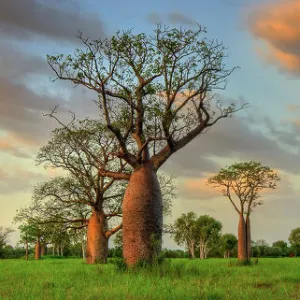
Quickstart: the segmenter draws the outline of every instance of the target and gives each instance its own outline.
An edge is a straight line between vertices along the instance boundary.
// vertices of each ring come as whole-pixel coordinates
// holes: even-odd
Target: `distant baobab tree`
[[[251,161],[247,162],[236,163],[228,167],[222,168],[217,175],[212,176],[208,179],[208,183],[218,189],[222,190],[224,196],[228,198],[239,216],[238,233],[238,259],[241,261],[246,261],[251,259],[251,238],[250,217],[255,207],[262,204],[260,192],[265,189],[275,189],[279,180],[279,177],[276,172],[258,162]]]

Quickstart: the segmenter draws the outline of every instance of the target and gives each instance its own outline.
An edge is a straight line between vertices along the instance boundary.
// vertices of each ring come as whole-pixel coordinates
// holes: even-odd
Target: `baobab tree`
[[[238,260],[243,261],[250,260],[251,256],[251,239],[250,216],[256,206],[261,205],[262,203],[260,192],[265,189],[275,189],[279,180],[279,177],[276,172],[258,162],[251,161],[247,162],[236,163],[228,167],[222,168],[218,174],[213,176],[208,179],[208,183],[214,187],[222,191],[223,195],[228,198],[239,216],[238,231]]]
[[[106,262],[108,251],[108,240],[111,235],[121,229],[121,221],[113,228],[108,228],[108,219],[120,216],[121,210],[121,203],[125,188],[125,182],[117,181],[113,178],[105,177],[100,174],[99,169],[105,167],[114,170],[126,172],[124,164],[120,161],[113,161],[109,154],[115,150],[115,137],[103,127],[101,123],[97,121],[87,119],[76,122],[73,118],[71,123],[67,126],[54,130],[51,138],[46,145],[40,148],[36,160],[38,164],[42,164],[47,167],[58,168],[65,171],[70,176],[64,177],[58,177],[39,185],[34,191],[34,197],[37,203],[41,204],[47,197],[51,201],[47,201],[48,209],[45,211],[52,212],[55,219],[67,223],[77,223],[76,228],[87,226],[87,252],[86,259],[87,263]],[[84,211],[83,206],[90,206],[90,214],[86,220],[86,217],[78,217],[80,210]],[[76,217],[65,213],[64,206],[77,211]],[[36,205],[40,210],[42,205]]]
[[[126,165],[122,161],[116,162],[109,154],[115,150],[115,137],[103,127],[100,121],[86,119],[77,122],[73,119],[69,125],[53,131],[52,139],[44,146],[40,150],[37,156],[37,162],[48,167],[60,168],[70,174],[68,177],[57,177],[47,182],[40,184],[35,188],[33,198],[35,202],[32,206],[36,208],[37,213],[43,212],[45,222],[66,223],[68,228],[78,229],[87,227],[87,245],[86,262],[91,263],[105,263],[107,259],[109,238],[123,227],[120,221],[116,223],[113,218],[122,216],[121,206],[127,181],[122,181],[106,176],[101,175],[99,168],[109,168],[111,172],[122,171],[130,175],[130,169],[126,169]],[[163,187],[163,204],[165,213],[170,213],[172,201],[175,195],[172,179],[161,175],[159,179]],[[89,208],[90,213],[86,214],[86,207]]]
[[[118,147],[112,154],[126,163],[133,170],[130,175],[121,171],[113,173],[105,168],[100,168],[101,175],[117,179],[126,177],[129,181],[123,200],[123,255],[128,265],[134,265],[140,260],[152,261],[161,249],[163,214],[161,192],[156,172],[171,155],[181,149],[211,126],[215,125],[220,119],[229,117],[235,112],[243,108],[243,105],[237,108],[233,103],[223,106],[214,97],[216,91],[225,88],[228,77],[236,67],[227,69],[224,64],[225,48],[222,43],[216,40],[206,40],[206,29],[200,26],[195,30],[171,28],[158,25],[153,35],[135,34],[131,31],[119,32],[109,38],[90,40],[79,33],[79,38],[83,44],[83,49],[76,50],[74,54],[67,55],[47,56],[48,63],[58,79],[69,81],[75,85],[80,85],[94,91],[97,98],[96,102],[100,110],[101,118],[117,141]]]

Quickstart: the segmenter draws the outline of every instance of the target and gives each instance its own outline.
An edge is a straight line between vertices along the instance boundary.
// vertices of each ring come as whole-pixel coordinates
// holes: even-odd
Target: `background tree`
[[[34,224],[30,223],[30,221],[27,222],[19,226],[18,228],[20,232],[20,238],[19,242],[25,245],[25,259],[28,260],[29,250],[29,245],[36,242],[36,228]]]
[[[59,79],[70,81],[75,85],[81,85],[95,92],[102,119],[117,140],[118,146],[113,156],[127,163],[133,169],[123,201],[123,246],[124,258],[128,265],[134,265],[137,261],[145,259],[151,261],[161,249],[162,227],[162,202],[160,188],[156,172],[169,157],[222,118],[230,116],[239,109],[233,104],[224,107],[217,101],[213,104],[214,91],[225,88],[227,78],[235,69],[226,69],[224,65],[225,49],[221,42],[214,40],[210,41],[205,38],[206,29],[200,26],[196,31],[164,27],[159,24],[152,35],[134,34],[130,31],[118,33],[110,38],[100,39],[92,41],[79,34],[79,38],[83,43],[84,49],[78,50],[72,55],[48,56],[48,63]],[[116,178],[129,176],[125,172],[111,173],[102,167],[101,175]]]
[[[251,213],[255,207],[262,204],[260,193],[263,189],[275,189],[279,180],[279,178],[275,171],[271,170],[268,166],[264,166],[258,162],[251,161],[247,162],[236,163],[226,168],[222,168],[218,174],[209,178],[208,183],[219,189],[221,188],[224,196],[228,198],[235,210],[239,214],[238,237],[238,259],[242,261],[251,259],[251,240],[250,217]],[[236,200],[234,197],[235,194]]]
[[[295,253],[298,257],[300,254],[300,227],[293,229],[290,234],[288,239],[291,245],[291,246],[295,252]]]
[[[266,256],[269,246],[269,245],[265,240],[261,239],[260,240],[254,241],[253,244],[253,252],[255,252],[258,254],[255,256],[259,257],[263,257]]]
[[[174,223],[171,227],[169,231],[178,245],[184,245],[188,251],[189,253],[189,257],[191,258],[195,258],[195,246],[199,239],[199,236],[197,230],[197,226],[196,222],[197,218],[196,214],[193,212],[189,212],[186,214],[182,214],[181,217],[177,218]]]
[[[235,235],[233,234],[223,234],[220,239],[220,244],[224,254],[224,258],[230,258],[231,255],[235,248],[236,248],[237,244],[237,239]]]
[[[195,222],[196,230],[196,234],[198,238],[199,242],[200,258],[201,259],[207,258],[207,255],[211,247],[217,243],[220,236],[220,231],[221,233],[222,226],[221,222],[220,222],[213,218],[207,215],[203,215],[198,218]]]
[[[0,258],[3,258],[4,247],[7,245],[9,235],[13,232],[13,229],[9,228],[6,228],[2,226],[0,226]]]
[[[277,248],[281,250],[283,256],[286,256],[288,251],[288,246],[286,242],[282,240],[277,240],[279,241],[276,241],[272,243],[272,247]]]

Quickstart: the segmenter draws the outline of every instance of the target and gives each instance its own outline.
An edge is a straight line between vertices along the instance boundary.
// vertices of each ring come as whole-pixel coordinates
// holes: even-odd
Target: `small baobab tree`
[[[58,168],[68,173],[68,177],[57,177],[47,182],[40,184],[35,188],[33,197],[38,211],[44,211],[44,218],[51,217],[52,222],[68,223],[67,228],[79,229],[87,226],[87,241],[86,262],[91,263],[105,263],[107,259],[109,238],[123,227],[120,221],[115,219],[122,216],[122,202],[127,180],[118,180],[114,177],[104,176],[99,170],[103,168],[108,169],[114,174],[122,171],[127,176],[122,176],[118,179],[126,179],[130,174],[131,170],[120,160],[116,161],[110,154],[116,150],[115,138],[113,134],[105,129],[101,122],[87,119],[75,122],[75,117],[70,124],[61,128],[54,130],[52,138],[46,145],[41,148],[37,156],[37,162],[47,167]],[[162,185],[163,197],[163,207],[165,213],[170,213],[175,190],[171,178],[160,174],[159,179]],[[85,214],[87,206],[91,213]],[[51,112],[53,117],[59,121]]]
[[[251,239],[250,216],[255,207],[262,204],[260,192],[266,189],[275,189],[279,180],[279,177],[276,172],[258,162],[251,161],[247,162],[236,163],[226,168],[222,168],[218,174],[213,176],[208,179],[208,183],[214,187],[222,190],[224,196],[228,198],[230,202],[239,216],[238,233],[238,259],[241,261],[250,260],[251,254]]]
[[[223,106],[218,100],[214,101],[215,92],[225,88],[228,77],[236,68],[226,68],[223,61],[226,57],[224,44],[216,40],[207,41],[205,28],[200,26],[195,30],[171,28],[158,25],[153,34],[148,35],[144,33],[135,34],[131,31],[119,32],[111,37],[95,40],[85,39],[81,33],[78,37],[83,44],[83,49],[78,49],[71,55],[47,56],[48,62],[58,79],[69,81],[75,85],[83,86],[94,92],[97,98],[96,102],[100,111],[100,117],[117,141],[118,147],[113,154],[116,159],[120,159],[133,169],[130,175],[121,171],[113,173],[103,168],[98,168],[102,176],[110,176],[114,178],[126,177],[129,181],[123,200],[123,254],[127,265],[134,265],[140,260],[146,260],[151,262],[161,248],[163,217],[163,208],[160,188],[156,172],[172,154],[186,146],[192,140],[223,118],[227,118],[244,106],[236,107],[233,103]]]

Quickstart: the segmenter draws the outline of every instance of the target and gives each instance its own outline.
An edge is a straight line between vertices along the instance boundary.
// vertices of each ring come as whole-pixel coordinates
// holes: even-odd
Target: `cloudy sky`
[[[222,40],[228,49],[227,65],[241,67],[230,78],[227,89],[220,94],[221,98],[249,102],[249,108],[230,119],[222,121],[173,156],[161,169],[166,173],[171,173],[176,179],[179,197],[174,204],[173,216],[165,221],[170,222],[182,214],[192,210],[199,214],[208,214],[223,222],[223,232],[236,233],[238,216],[227,200],[205,184],[206,178],[223,167],[237,161],[256,160],[277,170],[282,178],[278,189],[264,196],[264,205],[257,208],[252,217],[252,239],[266,239],[270,243],[279,239],[287,240],[290,230],[299,226],[300,198],[300,27],[300,4],[298,0],[213,0],[209,1],[189,0],[181,1],[173,0],[140,2],[135,0],[124,1],[68,0],[11,0],[0,2],[0,225],[11,226],[16,210],[30,202],[33,183],[55,176],[55,172],[36,166],[34,160],[37,151],[49,138],[51,129],[56,127],[55,123],[42,115],[59,103],[61,117],[67,119],[69,110],[74,111],[78,117],[95,116],[95,107],[90,93],[82,89],[75,89],[66,83],[52,82],[53,75],[46,62],[46,54],[70,53],[79,46],[76,35],[78,29],[93,38],[109,36],[118,30],[132,29],[137,32],[150,32],[158,21],[170,25],[194,28],[196,23],[204,24],[208,30],[208,37]],[[165,237],[165,246],[176,247],[169,239]],[[17,241],[17,234],[13,234],[12,241]]]

